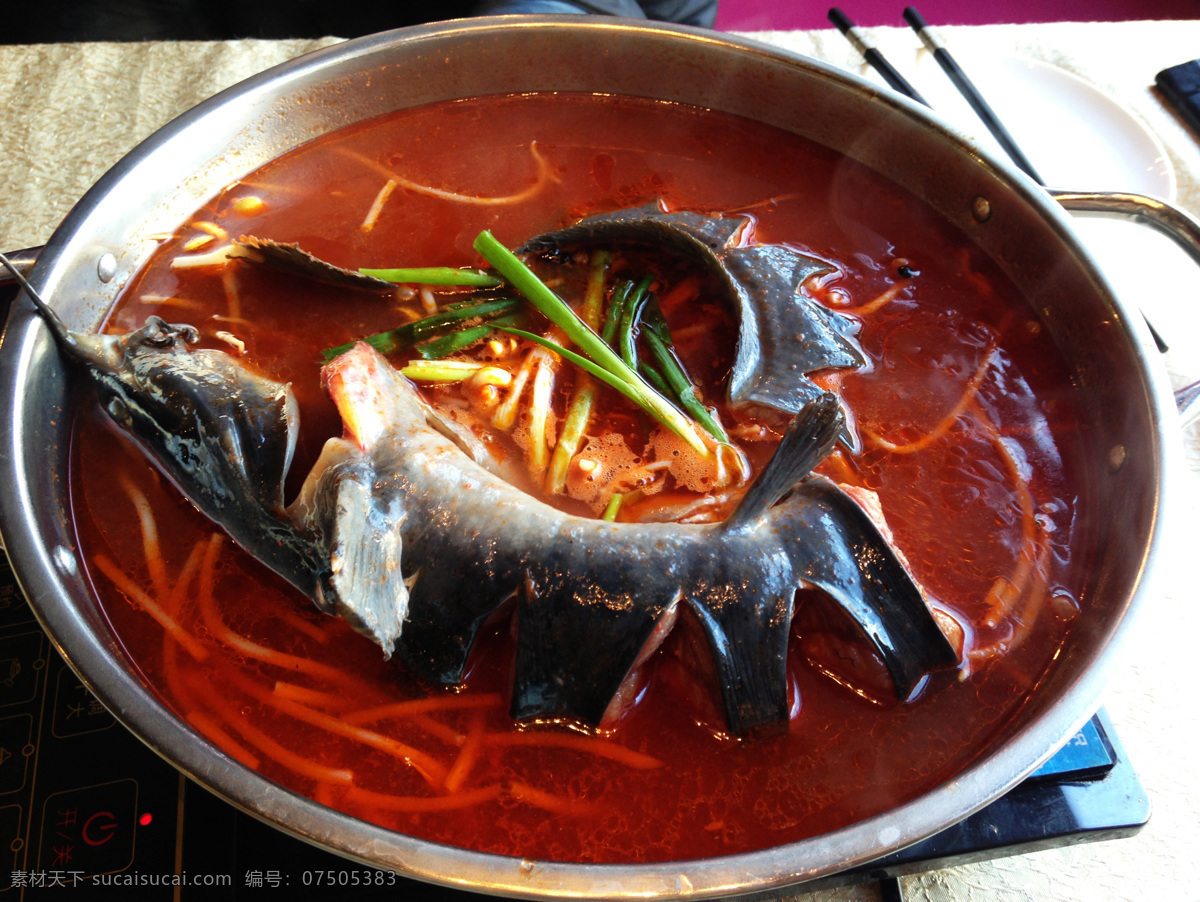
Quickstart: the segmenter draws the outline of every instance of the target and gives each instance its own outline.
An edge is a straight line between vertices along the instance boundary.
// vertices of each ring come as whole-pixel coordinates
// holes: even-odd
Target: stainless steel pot
[[[1027,775],[1090,716],[1153,565],[1169,486],[1175,409],[1143,321],[1115,298],[1076,237],[1059,204],[1007,163],[987,156],[915,104],[826,65],[714,33],[587,17],[533,17],[444,23],[365,38],[323,50],[256,76],[186,113],[129,154],[84,197],[42,251],[31,279],[73,329],[93,329],[155,245],[151,235],[171,231],[216,190],[300,143],[353,122],[417,103],[501,92],[588,91],[648,96],[732,112],[806,136],[874,168],[953,221],[1014,280],[1066,356],[1088,413],[1093,469],[1090,488],[1106,519],[1096,528],[1095,570],[1082,619],[1062,657],[1011,726],[965,773],[917,800],[836,832],[751,854],[654,865],[577,865],[504,858],[440,846],[361,823],[278,787],[227,757],[166,710],[140,680],[98,607],[77,558],[66,485],[70,394],[57,354],[27,302],[15,304],[0,356],[0,469],[0,527],[18,577],[48,633],[91,690],[139,737],[189,776],[243,809],[297,836],[357,860],[440,883],[498,894],[595,898],[708,897],[776,888],[858,865],[931,835],[987,804]]]

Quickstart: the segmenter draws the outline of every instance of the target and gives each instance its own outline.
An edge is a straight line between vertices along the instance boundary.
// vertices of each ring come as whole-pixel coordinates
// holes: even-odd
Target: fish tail
[[[787,493],[811,473],[812,469],[830,454],[845,426],[845,418],[835,394],[824,392],[806,404],[793,420],[772,457],[725,523],[726,531],[739,531],[753,527]]]

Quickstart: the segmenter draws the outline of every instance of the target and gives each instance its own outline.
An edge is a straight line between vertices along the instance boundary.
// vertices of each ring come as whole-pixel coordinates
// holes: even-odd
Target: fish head
[[[191,348],[199,339],[199,332],[190,325],[172,324],[152,315],[140,329],[121,335],[68,333],[69,343],[64,350],[84,367],[96,389],[102,406],[116,425],[136,440],[201,510],[218,520],[220,511],[235,508],[247,499],[276,514],[283,512],[284,481],[294,452],[298,429],[298,408],[290,386],[253,373],[243,363],[223,351]]]

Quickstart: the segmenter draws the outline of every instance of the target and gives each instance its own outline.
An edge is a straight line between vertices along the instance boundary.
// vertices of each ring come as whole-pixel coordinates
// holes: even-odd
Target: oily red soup
[[[477,266],[472,240],[485,228],[510,247],[587,215],[658,201],[669,209],[751,216],[757,241],[788,244],[837,268],[804,286],[811,297],[853,319],[869,365],[815,376],[842,399],[861,447],[837,449],[818,469],[882,512],[897,547],[962,653],[959,670],[933,674],[907,702],[896,699],[869,647],[842,613],[817,591],[799,593],[787,668],[790,718],[785,727],[737,738],[728,734],[695,633],[682,623],[640,668],[635,694],[602,726],[511,721],[512,625],[506,615],[491,619],[475,646],[461,687],[424,686],[339,619],[326,616],[227,540],[93,409],[79,415],[73,452],[73,500],[81,547],[113,628],[151,687],[206,740],[273,781],[362,819],[432,841],[497,853],[565,861],[629,862],[700,858],[754,850],[834,830],[917,797],[963,771],[1010,725],[1071,631],[1086,585],[1080,419],[1066,364],[1012,284],[950,225],[901,189],[838,154],[758,123],[685,106],[610,96],[528,95],[472,99],[402,111],[320,139],[280,158],[220,193],[163,244],[125,292],[107,327],[127,332],[153,313],[198,327],[207,346],[226,348],[258,372],[291,384],[301,407],[301,431],[288,491],[295,489],[341,421],[318,381],[323,350],[392,328],[453,301],[454,292],[417,286],[384,296],[325,285],[221,256],[229,238],[245,234],[291,243],[342,267]],[[660,267],[658,288],[681,358],[756,473],[768,458],[787,419],[770,411],[729,410],[721,402],[738,322],[702,277]],[[618,517],[721,517],[745,486],[727,486],[715,502],[674,475],[652,470],[613,489],[635,493]],[[541,480],[526,467],[529,446],[489,418],[509,385],[472,397],[467,386],[424,386],[428,399],[461,416],[534,492]],[[617,435],[638,461],[653,426],[606,395],[588,428],[587,444]],[[458,356],[517,370],[532,347],[499,332]],[[596,517],[608,499],[581,490],[549,499],[570,511]],[[550,431],[562,419],[575,376],[565,364],[556,369]],[[658,265],[624,251],[614,259],[614,278]],[[583,279],[564,279],[560,293],[577,302]]]

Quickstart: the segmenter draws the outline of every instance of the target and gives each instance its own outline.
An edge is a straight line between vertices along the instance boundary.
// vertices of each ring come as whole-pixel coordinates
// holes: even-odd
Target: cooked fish
[[[842,428],[839,404],[826,394],[802,409],[773,458],[732,515],[720,524],[611,523],[569,515],[528,496],[475,463],[434,424],[438,417],[410,383],[365,343],[327,364],[323,379],[346,424],[346,437],[330,441],[291,513],[328,538],[332,572],[324,605],[336,608],[423,678],[451,685],[461,680],[469,650],[482,624],[499,606],[515,596],[518,638],[512,713],[515,718],[570,717],[597,724],[658,625],[684,604],[696,615],[714,655],[729,729],[737,733],[787,718],[785,659],[796,590],[810,586],[826,592],[851,616],[883,658],[903,699],[929,671],[958,663],[914,582],[864,511],[831,481],[808,473],[828,453]]]

